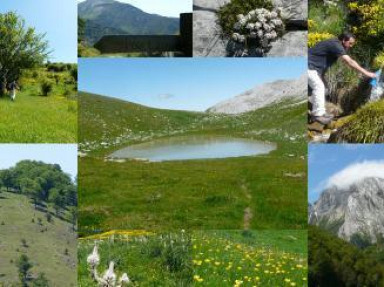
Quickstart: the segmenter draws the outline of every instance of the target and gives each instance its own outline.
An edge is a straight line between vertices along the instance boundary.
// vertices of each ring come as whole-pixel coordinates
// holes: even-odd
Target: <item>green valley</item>
[[[131,229],[164,230],[185,228],[198,229],[241,229],[247,224],[253,229],[306,229],[306,148],[304,119],[306,115],[306,103],[288,99],[251,112],[235,115],[155,109],[111,98],[81,92],[79,96],[81,110],[79,124],[80,128],[79,187],[79,226],[81,235],[113,229]],[[271,142],[277,144],[277,149],[267,155],[218,159],[210,159],[152,162],[133,160],[113,160],[107,156],[119,148],[137,143],[146,142],[159,138],[169,138],[178,135],[222,135]]]

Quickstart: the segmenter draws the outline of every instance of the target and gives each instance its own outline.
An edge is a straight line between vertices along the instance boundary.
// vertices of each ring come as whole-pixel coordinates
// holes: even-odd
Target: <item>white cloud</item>
[[[339,188],[346,188],[355,183],[367,177],[373,177],[384,178],[384,161],[366,161],[362,162],[356,163],[350,165],[344,169],[338,172],[329,178],[327,182],[326,187],[335,186]]]
[[[173,94],[160,94],[162,95],[158,95],[158,98],[161,100],[165,100],[175,97]]]

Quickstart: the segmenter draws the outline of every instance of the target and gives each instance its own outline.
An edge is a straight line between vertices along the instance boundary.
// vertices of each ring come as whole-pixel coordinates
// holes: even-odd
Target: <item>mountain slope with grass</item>
[[[148,35],[153,35],[168,34],[173,35],[179,33],[179,18],[166,17],[155,14],[149,14],[129,4],[111,0],[88,0],[78,4],[78,16],[86,21],[85,39],[91,44],[93,44],[99,40],[103,35],[112,34]]]
[[[72,224],[57,217],[51,208],[46,209],[42,206],[36,209],[29,198],[23,195],[14,193],[7,192],[3,189],[0,194],[0,286],[19,286],[18,270],[16,264],[22,254],[27,255],[33,266],[30,270],[29,283],[38,277],[38,273],[44,273],[51,286],[77,286],[76,265],[77,256],[76,245],[76,235],[72,228]]]
[[[249,218],[244,218],[244,210],[251,211],[252,219],[248,222],[251,228],[306,228],[306,163],[305,118],[306,103],[298,104],[294,102],[286,101],[251,112],[238,115],[218,115],[206,113],[155,109],[111,98],[80,92],[79,97],[81,110],[80,117],[79,202],[79,225],[81,234],[86,234],[94,230],[125,229],[148,229],[163,230],[177,228],[230,229],[241,229]],[[110,161],[108,155],[120,148],[133,144],[150,141],[159,138],[168,138],[177,135],[219,135],[273,142],[277,144],[277,149],[269,154],[259,156],[203,160],[184,160],[175,162],[169,161],[153,163],[130,160],[119,162]]]

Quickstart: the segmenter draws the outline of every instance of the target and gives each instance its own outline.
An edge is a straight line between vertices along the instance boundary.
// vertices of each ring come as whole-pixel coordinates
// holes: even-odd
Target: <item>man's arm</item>
[[[376,74],[366,70],[367,69],[362,68],[359,64],[348,55],[342,55],[341,58],[347,65],[359,72],[370,78],[375,78],[376,76]]]

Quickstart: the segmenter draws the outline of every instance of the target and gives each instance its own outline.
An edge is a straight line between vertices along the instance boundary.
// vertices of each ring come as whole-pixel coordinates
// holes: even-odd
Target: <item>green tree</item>
[[[73,206],[72,205],[69,209],[69,217],[71,218],[69,218],[72,225],[72,230],[75,231],[76,229],[78,215],[77,211],[77,207]]]
[[[44,40],[45,34],[38,34],[33,27],[26,27],[25,22],[21,17],[14,12],[9,12],[4,14],[0,14],[0,65],[1,69],[0,73],[0,77],[4,76],[7,82],[18,80],[22,70],[40,65],[46,60],[49,54],[48,49],[48,42]]]
[[[20,186],[21,190],[22,193],[27,195],[32,198],[34,202],[35,208],[39,201],[40,196],[41,188],[37,181],[33,179],[29,178],[21,178],[19,182],[20,182]]]
[[[49,201],[53,203],[53,207],[54,207],[57,217],[58,216],[60,215],[60,210],[65,206],[63,197],[59,190],[56,188],[52,188],[49,193]]]
[[[0,178],[3,182],[3,186],[17,190],[33,199],[35,206],[41,202],[52,203],[59,209],[64,209],[67,207],[77,205],[77,190],[76,186],[69,175],[62,171],[60,165],[56,164],[48,164],[38,161],[23,160],[17,163],[15,167],[5,170],[0,171]]]
[[[31,269],[33,265],[29,261],[28,255],[22,254],[16,264],[17,268],[18,268],[19,276],[21,283],[23,287],[27,287],[28,286],[27,283],[29,274],[29,270]]]
[[[73,67],[70,71],[71,76],[76,84],[77,81],[78,79],[78,72],[77,67]]]
[[[79,17],[78,18],[78,43],[80,43],[84,41],[85,33],[85,27],[86,23],[85,20]]]
[[[1,181],[2,179],[3,186],[5,186],[7,191],[9,191],[9,189],[14,187],[14,181],[15,177],[13,172],[12,169],[9,169],[1,171],[0,176]]]
[[[35,287],[50,287],[49,282],[45,276],[45,274],[43,273],[39,273],[38,277],[34,280],[32,286]]]
[[[354,233],[351,237],[349,242],[353,244],[361,249],[367,248],[368,247],[372,244],[370,239],[369,235],[358,233]]]

